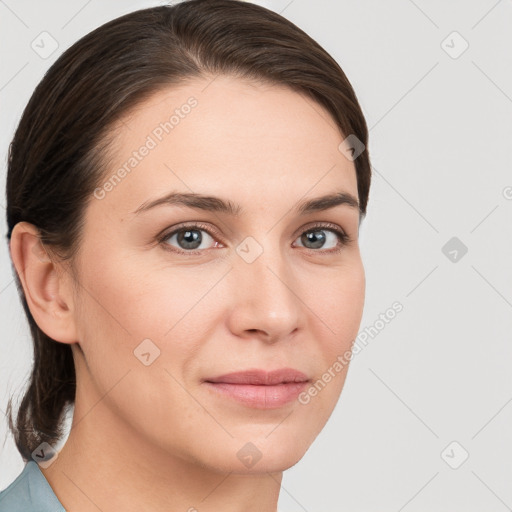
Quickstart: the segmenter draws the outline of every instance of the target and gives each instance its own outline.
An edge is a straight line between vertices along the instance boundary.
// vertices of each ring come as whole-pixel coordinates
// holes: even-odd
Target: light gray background
[[[305,30],[336,58],[353,84],[370,127],[370,151],[374,174],[368,213],[361,230],[361,244],[367,275],[367,299],[360,332],[373,325],[396,300],[405,308],[372,338],[366,347],[354,357],[340,401],[322,433],[299,464],[285,472],[279,505],[284,512],[375,511],[430,511],[501,512],[512,508],[512,378],[510,373],[512,313],[512,1],[381,0],[278,0],[259,3],[279,12]],[[139,8],[157,5],[157,1],[28,1],[0,0],[1,113],[0,134],[1,172],[4,181],[7,150],[13,131],[36,84],[59,54],[82,35],[110,19]],[[11,271],[3,221],[0,249],[0,307],[3,332],[0,347],[0,407],[4,412],[8,395],[21,391],[31,365],[31,342]],[[0,442],[7,436],[0,453],[0,490],[7,486],[24,467],[0,412]],[[42,31],[48,31],[59,43],[58,49],[44,60],[30,46]],[[468,248],[467,254],[445,253],[441,249],[454,236]],[[459,56],[463,46],[463,38],[470,46]]]

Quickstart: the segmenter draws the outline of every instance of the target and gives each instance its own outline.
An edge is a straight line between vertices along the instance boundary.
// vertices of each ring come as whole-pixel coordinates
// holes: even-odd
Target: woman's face
[[[136,108],[118,124],[104,181],[95,192],[86,210],[84,235],[76,262],[80,285],[75,292],[74,321],[83,355],[74,347],[78,384],[76,410],[86,415],[83,420],[114,436],[113,443],[131,439],[162,454],[218,470],[242,473],[280,471],[294,465],[304,454],[330,416],[343,388],[347,367],[338,363],[358,333],[364,301],[365,279],[358,243],[359,209],[347,200],[326,209],[326,202],[315,202],[306,210],[302,205],[319,197],[343,194],[358,198],[355,164],[337,149],[343,139],[331,117],[318,103],[286,88],[245,82],[221,75],[214,80],[197,80],[159,92]],[[234,372],[253,370],[268,372],[285,368],[301,371],[310,383],[299,385],[212,384],[206,381]],[[178,195],[153,207],[150,203],[171,194]],[[336,229],[348,236],[348,242],[336,234]]]

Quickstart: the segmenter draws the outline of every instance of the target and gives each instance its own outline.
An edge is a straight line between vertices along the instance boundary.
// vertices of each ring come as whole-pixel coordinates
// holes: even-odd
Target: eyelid
[[[314,222],[301,227],[298,231],[296,231],[294,235],[295,237],[301,234],[312,231],[316,228],[321,229],[326,229],[326,230],[330,229],[345,237],[348,237],[348,234],[341,227],[336,224],[330,222],[326,222],[318,221],[319,222]]]
[[[212,238],[216,237],[222,239],[222,236],[218,230],[209,224],[204,223],[200,221],[187,221],[173,226],[171,230],[166,229],[159,235],[157,235],[157,239],[159,243],[163,243],[167,239],[178,232],[188,229],[198,228],[207,232]],[[204,249],[200,250],[181,251],[188,254],[201,253],[207,251]],[[180,252],[180,250],[176,248],[175,252]]]

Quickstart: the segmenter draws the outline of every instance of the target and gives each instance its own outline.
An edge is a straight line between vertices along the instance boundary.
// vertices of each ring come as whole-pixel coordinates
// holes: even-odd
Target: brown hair
[[[371,177],[367,125],[353,89],[339,65],[319,44],[291,22],[271,10],[239,0],[186,0],[173,6],[162,6],[139,10],[110,21],[81,38],[58,58],[35,89],[24,111],[9,149],[7,181],[7,207],[8,241],[15,225],[22,220],[31,223],[39,230],[41,242],[65,260],[72,262],[80,243],[85,210],[94,190],[101,184],[105,171],[104,150],[108,145],[109,130],[117,119],[157,90],[206,74],[225,74],[287,86],[306,95],[327,109],[343,135],[354,134],[364,145],[364,150],[355,160],[361,217],[366,214]],[[41,442],[52,444],[61,440],[63,433],[63,417],[66,407],[74,403],[76,384],[75,369],[70,345],[57,342],[45,334],[35,322],[28,307],[18,275],[14,272],[18,291],[30,326],[34,350],[34,360],[28,387],[21,401],[14,426],[11,398],[8,404],[9,426],[22,457],[27,461]]]

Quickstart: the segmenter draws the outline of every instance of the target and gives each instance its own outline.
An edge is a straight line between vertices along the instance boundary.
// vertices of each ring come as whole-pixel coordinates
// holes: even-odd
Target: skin
[[[202,382],[205,378],[253,368],[272,369],[290,367],[302,371],[315,383],[352,344],[359,328],[364,304],[365,278],[358,242],[359,210],[346,204],[300,217],[293,209],[300,201],[342,191],[358,197],[355,165],[337,149],[343,137],[326,110],[309,98],[287,88],[222,76],[194,80],[176,88],[162,90],[142,103],[113,128],[115,135],[105,179],[124,163],[161,121],[193,95],[199,104],[103,199],[91,198],[85,213],[84,236],[75,262],[76,283],[68,267],[42,248],[33,225],[19,222],[11,237],[11,255],[21,279],[31,312],[41,329],[58,342],[71,344],[77,373],[77,394],[71,432],[59,455],[43,473],[67,511],[123,511],[275,512],[283,471],[297,463],[323,428],[336,405],[346,377],[347,365],[307,405],[295,400],[278,409],[259,410],[215,394]],[[239,218],[175,205],[164,205],[137,215],[132,213],[142,204],[173,190],[219,196],[239,204],[245,211]],[[159,244],[156,236],[164,230],[188,221],[202,222],[213,231],[211,237],[204,231],[199,255],[181,254],[164,249],[189,250],[174,236]],[[351,238],[344,246],[329,228],[317,228],[327,239],[320,249],[300,237],[316,222],[335,224]],[[160,355],[146,367],[133,352],[148,337],[160,349]],[[250,264],[235,249],[250,235],[264,251]],[[253,467],[245,467],[236,453],[250,441],[263,455]],[[327,253],[338,245],[340,252]]]

